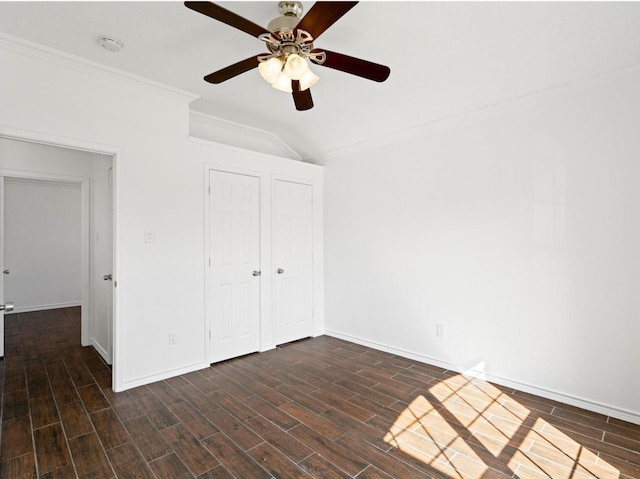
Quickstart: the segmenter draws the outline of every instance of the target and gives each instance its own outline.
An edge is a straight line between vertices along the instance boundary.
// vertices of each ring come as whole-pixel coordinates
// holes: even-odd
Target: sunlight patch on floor
[[[561,431],[542,418],[537,418],[533,428],[526,434],[524,442],[530,445],[525,451],[522,447],[512,456],[510,467],[518,467],[517,472],[520,477],[552,477],[560,479],[587,479],[591,478],[608,479],[616,479],[620,477],[619,471],[578,442]]]
[[[389,429],[384,439],[388,444],[454,478],[480,478],[491,468],[511,475],[515,473],[521,478],[587,479],[596,477],[602,479],[618,479],[621,473],[577,441],[551,424],[547,414],[531,410],[486,381],[459,374],[436,383],[423,395],[418,395],[398,416],[396,421]]]
[[[398,420],[392,425],[384,439],[389,444],[397,448],[403,452],[423,462],[427,463],[438,470],[454,477],[464,477],[461,472],[456,470],[457,465],[467,471],[470,460],[479,477],[485,472],[487,468],[473,450],[461,437],[459,433],[433,405],[428,399],[421,395],[416,397],[408,407],[398,416]],[[458,464],[461,460],[466,464]]]

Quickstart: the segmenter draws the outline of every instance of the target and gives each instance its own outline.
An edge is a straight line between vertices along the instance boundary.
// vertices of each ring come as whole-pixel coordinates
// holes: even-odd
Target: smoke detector
[[[98,42],[101,46],[107,50],[114,52],[119,52],[123,47],[123,43],[116,39],[106,36],[102,36],[98,38]]]

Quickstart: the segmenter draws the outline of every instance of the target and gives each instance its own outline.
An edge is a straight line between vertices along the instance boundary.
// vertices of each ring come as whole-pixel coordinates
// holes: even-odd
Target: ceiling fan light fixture
[[[260,63],[258,67],[259,72],[264,80],[271,84],[272,84],[276,81],[282,70],[282,63],[280,59],[276,57],[273,57],[268,60]]]
[[[287,56],[286,62],[284,67],[284,71],[290,79],[295,80],[300,80],[309,70],[306,60],[302,57],[295,53]]]
[[[313,73],[310,69],[307,69],[307,71],[304,76],[300,79],[300,91],[304,91],[308,89],[316,83],[319,79],[319,77]]]
[[[283,92],[290,93],[292,92],[291,79],[283,72],[281,72],[276,79],[272,84],[272,87]]]
[[[295,80],[300,82],[300,91],[307,90],[319,80],[319,77],[311,71],[305,58],[296,54],[291,54],[286,57],[279,56],[261,60],[258,66],[259,72],[264,80],[271,84],[273,88],[288,93],[292,92],[291,81]]]

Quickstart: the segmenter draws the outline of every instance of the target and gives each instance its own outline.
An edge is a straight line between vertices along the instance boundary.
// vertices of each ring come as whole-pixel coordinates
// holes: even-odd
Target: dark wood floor
[[[235,359],[200,371],[117,394],[110,389],[110,371],[93,349],[79,346],[79,308],[59,310],[6,316],[6,356],[0,363],[2,397],[0,463],[0,478],[237,478],[241,479],[296,478],[334,479],[356,477],[361,479],[466,478],[486,479],[509,478],[640,478],[640,426],[631,424],[505,388],[326,336],[294,343],[273,351]]]

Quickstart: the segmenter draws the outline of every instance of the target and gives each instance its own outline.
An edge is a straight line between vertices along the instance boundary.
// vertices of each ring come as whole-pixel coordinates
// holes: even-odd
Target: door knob
[[[6,275],[10,274],[10,270],[8,269],[6,269],[2,272]]]
[[[103,278],[105,281],[110,280],[112,280],[112,274],[107,274],[103,276]]]
[[[261,271],[257,270],[254,270],[252,273],[253,276],[256,277],[261,276]]]
[[[277,274],[282,274],[284,273],[284,269],[280,268],[277,269]]]
[[[14,310],[14,304],[10,302],[5,303],[7,304],[0,305],[0,311],[4,310],[5,312],[9,312]]]

